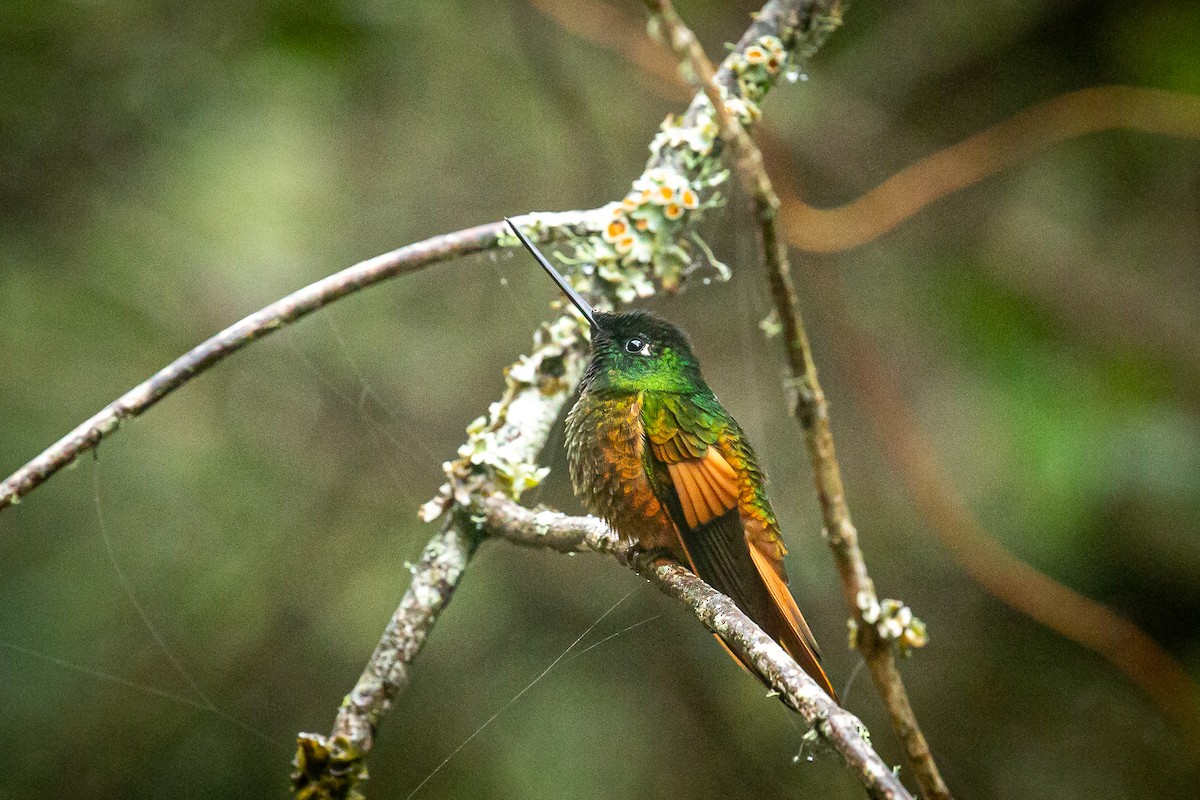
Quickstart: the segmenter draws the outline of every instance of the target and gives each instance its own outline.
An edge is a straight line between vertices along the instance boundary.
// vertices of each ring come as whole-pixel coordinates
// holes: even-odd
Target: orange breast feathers
[[[679,551],[674,523],[651,487],[643,465],[644,429],[641,417],[641,404],[637,396],[615,397],[592,396],[584,394],[567,417],[568,450],[573,485],[589,511],[607,520],[623,538],[638,540],[647,549],[664,548]]]

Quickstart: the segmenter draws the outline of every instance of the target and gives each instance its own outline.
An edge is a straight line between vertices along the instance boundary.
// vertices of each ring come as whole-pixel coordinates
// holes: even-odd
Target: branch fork
[[[786,653],[732,603],[680,565],[634,552],[599,521],[525,509],[514,501],[545,474],[537,459],[551,429],[582,375],[587,343],[576,319],[567,315],[539,330],[531,353],[508,368],[505,395],[471,426],[458,458],[446,464],[447,482],[422,512],[427,519],[442,518],[443,526],[412,571],[412,581],[356,686],[342,703],[330,735],[300,734],[293,788],[306,800],[358,797],[379,724],[408,681],[408,670],[454,591],[479,541],[486,536],[568,552],[592,551],[609,554],[692,608],[697,617],[770,680],[773,687],[838,753],[876,799],[911,797],[866,740],[860,720],[832,702]],[[686,278],[707,262],[722,278],[729,274],[694,230],[701,213],[723,203],[717,188],[725,178],[718,158],[727,145],[735,148],[737,170],[755,198],[767,265],[798,390],[797,416],[805,430],[830,538],[851,608],[859,591],[871,587],[844,500],[825,407],[788,272],[787,255],[774,230],[779,203],[746,128],[761,117],[761,102],[787,64],[811,55],[841,20],[838,0],[769,0],[717,71],[668,2],[651,3],[672,46],[683,56],[701,90],[683,115],[669,118],[653,141],[646,169],[623,199],[594,210],[528,214],[515,221],[541,244],[562,243],[569,278],[600,307],[617,308],[633,299],[682,289]],[[293,293],[220,332],[122,396],[0,484],[0,511],[16,502],[118,428],[229,355],[332,302],[381,281],[455,257],[517,244],[499,221],[419,242],[368,260]],[[911,747],[911,735],[920,736],[889,648],[868,647],[866,634],[859,642],[890,710],[903,704],[908,717],[892,716],[927,798],[950,796],[929,788],[929,773],[938,779],[931,757]]]

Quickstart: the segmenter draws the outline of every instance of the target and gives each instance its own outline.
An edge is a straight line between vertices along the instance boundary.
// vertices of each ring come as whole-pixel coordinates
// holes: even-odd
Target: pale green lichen
[[[570,234],[571,253],[558,255],[576,288],[594,299],[602,307],[615,307],[654,295],[659,288],[674,292],[695,268],[710,265],[722,279],[730,273],[695,232],[695,225],[706,210],[723,204],[724,200],[717,188],[727,177],[727,171],[715,168],[715,160],[701,156],[691,145],[706,148],[704,155],[711,151],[712,139],[702,125],[683,129],[669,117],[650,150],[669,145],[697,157],[694,161],[684,157],[683,170],[665,166],[652,167],[636,180],[622,200],[602,207],[600,216],[589,220],[590,230],[585,234]]]
[[[766,317],[760,321],[758,326],[766,338],[773,338],[781,334],[783,329],[778,309],[773,307]]]
[[[782,72],[786,69],[793,57],[778,37],[766,34],[733,58],[732,67],[736,80],[739,98],[746,106],[744,113],[735,111],[739,106],[732,106],[727,100],[727,106],[746,122],[754,121],[760,113],[758,105]]]

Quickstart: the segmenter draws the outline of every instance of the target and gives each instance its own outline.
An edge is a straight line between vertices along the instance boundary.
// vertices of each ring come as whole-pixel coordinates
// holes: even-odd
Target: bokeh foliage
[[[348,263],[411,241],[520,211],[589,207],[622,196],[669,104],[620,56],[566,33],[524,2],[36,2],[8,0],[0,10],[0,471],[6,474],[135,382],[229,322]],[[431,533],[414,518],[470,422],[501,390],[501,368],[522,351],[554,292],[528,261],[500,254],[447,264],[356,296],[240,354],[166,401],[0,519],[0,797],[283,797],[294,732],[326,729],[406,584],[406,568]],[[1023,559],[1137,622],[1200,677],[1200,272],[1200,143],[1113,131],[1062,144],[935,206],[876,242],[842,255],[797,258],[797,270],[836,270],[849,299],[849,318],[876,341],[952,479],[991,533]],[[611,563],[485,545],[431,641],[371,760],[373,796],[402,796],[627,591],[593,638],[663,615],[553,671],[423,788],[421,797],[860,797],[860,789],[829,759],[791,763],[801,737],[782,708],[723,656],[687,614]],[[1000,605],[966,578],[916,515],[838,368],[840,343],[810,309],[853,508],[880,592],[906,600],[930,624],[931,644],[904,665],[912,697],[949,783],[962,797],[1194,797],[1180,737],[1110,664]],[[1110,82],[1200,92],[1200,13],[1188,2],[858,3],[800,83],[774,93],[764,108],[809,203],[828,206],[851,199],[917,159],[1059,92]],[[784,411],[779,347],[757,331],[768,306],[745,202],[737,198],[706,230],[734,279],[651,304],[692,332],[711,383],[760,448],[792,550],[788,570],[837,682],[853,670],[839,589],[819,528],[797,429]],[[15,650],[14,646],[177,694],[190,693],[132,607],[107,554],[104,532],[147,617],[223,712],[256,729]],[[743,30],[754,3],[680,2],[712,53]],[[865,680],[849,696],[886,758],[902,759]],[[553,471],[539,498],[573,511],[559,438],[546,454]]]

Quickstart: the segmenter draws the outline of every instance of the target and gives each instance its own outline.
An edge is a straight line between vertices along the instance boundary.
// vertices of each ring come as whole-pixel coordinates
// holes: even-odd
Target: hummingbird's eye
[[[647,356],[651,355],[651,348],[649,342],[637,337],[626,340],[625,347],[626,352],[633,354],[638,354],[643,356]]]

